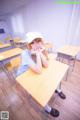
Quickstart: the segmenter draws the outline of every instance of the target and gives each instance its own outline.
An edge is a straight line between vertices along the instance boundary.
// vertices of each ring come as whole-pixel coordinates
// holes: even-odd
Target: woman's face
[[[38,38],[36,39],[30,43],[31,49],[36,50],[37,50],[43,46],[43,42],[42,39]]]

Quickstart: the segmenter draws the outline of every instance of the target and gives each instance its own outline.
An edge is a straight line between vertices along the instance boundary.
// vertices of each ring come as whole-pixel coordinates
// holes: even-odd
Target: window
[[[23,19],[21,15],[19,14],[12,16],[11,21],[14,34],[15,33],[24,33],[24,32]]]

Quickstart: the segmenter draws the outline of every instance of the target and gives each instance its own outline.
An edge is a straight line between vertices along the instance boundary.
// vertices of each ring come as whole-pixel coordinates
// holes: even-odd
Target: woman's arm
[[[47,68],[48,66],[48,61],[45,55],[41,52],[40,57],[41,55],[41,59],[43,66]]]
[[[36,62],[37,63],[29,64],[29,66],[33,71],[37,73],[41,73],[42,69],[42,65],[40,53],[36,53]]]
[[[32,50],[31,53],[32,55],[36,55],[36,53],[40,55],[42,65],[45,67],[48,67],[48,60],[49,60],[48,56],[48,52],[44,49],[37,49],[36,51]]]

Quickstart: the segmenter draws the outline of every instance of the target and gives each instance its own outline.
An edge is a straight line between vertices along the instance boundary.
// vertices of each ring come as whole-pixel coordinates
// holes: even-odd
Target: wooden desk
[[[74,57],[77,55],[80,50],[80,47],[68,45],[67,45],[62,48],[57,50],[58,52],[59,53],[67,55]]]
[[[5,51],[6,52],[1,52],[0,55],[0,62],[5,62],[3,61],[9,60],[21,54],[23,50],[19,48],[13,48],[13,49]]]
[[[11,49],[13,47],[9,44],[3,44],[1,45],[0,46],[0,52],[1,52]]]
[[[21,40],[16,41],[14,40],[15,43],[23,43],[23,41]]]
[[[43,68],[42,72],[41,74],[37,74],[31,71],[30,69],[16,78],[17,82],[33,97],[40,105],[44,107],[49,101],[58,85],[63,78],[63,77],[67,71],[68,69],[68,65],[62,63],[55,60],[54,61],[54,57],[50,57],[49,63],[49,67],[47,68]]]
[[[15,41],[14,39],[14,45],[20,48],[24,48],[22,49],[26,48],[26,42],[25,44],[23,39],[23,41],[21,40]]]
[[[63,59],[67,59],[68,61],[69,66],[70,65],[70,61],[73,60],[73,68],[74,66],[76,57],[80,50],[80,45],[79,47],[77,46],[65,45],[67,46],[65,46],[62,48],[57,50],[57,59],[62,62],[63,62]]]

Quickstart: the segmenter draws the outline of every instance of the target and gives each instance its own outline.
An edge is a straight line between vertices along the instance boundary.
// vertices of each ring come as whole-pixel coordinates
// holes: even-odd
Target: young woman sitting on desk
[[[42,68],[43,67],[48,67],[48,55],[46,50],[44,46],[44,42],[42,34],[37,32],[31,32],[27,33],[26,37],[27,37],[25,41],[23,41],[27,43],[27,49],[24,50],[21,56],[21,65],[19,69],[18,70],[17,75],[19,75],[28,70],[29,67],[32,71],[33,71],[38,74],[41,74]],[[59,115],[59,111],[51,107],[47,104],[44,109],[45,109],[46,112],[54,117],[58,117]],[[59,91],[60,91],[59,94],[57,89],[56,93],[57,92],[61,98],[66,96],[61,92],[61,90],[60,88]],[[64,96],[60,96],[60,93],[63,95]]]

